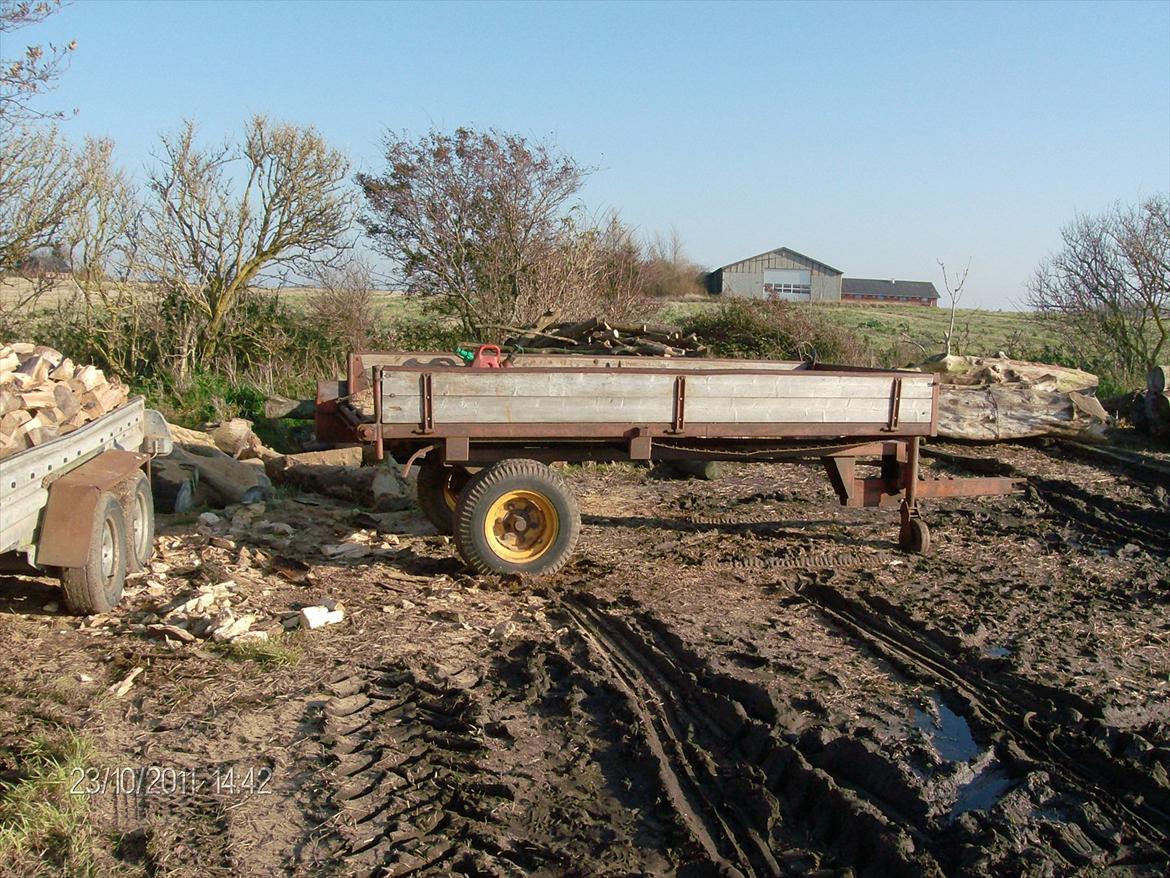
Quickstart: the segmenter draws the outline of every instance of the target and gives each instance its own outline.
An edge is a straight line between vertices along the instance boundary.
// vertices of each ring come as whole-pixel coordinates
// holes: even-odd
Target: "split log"
[[[239,459],[246,451],[252,451],[258,446],[262,444],[253,432],[251,422],[242,418],[232,418],[217,425],[209,434],[215,445],[220,450],[234,458]]]

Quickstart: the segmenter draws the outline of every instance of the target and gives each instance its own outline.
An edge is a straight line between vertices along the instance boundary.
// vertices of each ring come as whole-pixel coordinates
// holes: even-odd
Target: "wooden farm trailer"
[[[918,372],[868,369],[797,362],[514,355],[500,369],[469,366],[455,356],[433,353],[362,353],[350,355],[346,380],[319,383],[314,423],[319,441],[372,443],[379,461],[389,452],[409,470],[419,464],[418,489],[421,508],[441,532],[452,533],[462,558],[481,572],[550,573],[567,561],[578,536],[581,518],[571,491],[547,463],[628,460],[821,461],[842,505],[900,508],[899,544],[908,551],[927,552],[930,534],[918,511],[923,498],[1003,494],[1016,488],[1011,478],[919,480],[919,444],[937,429],[939,388],[937,376]],[[863,462],[876,466],[869,476],[858,471]]]

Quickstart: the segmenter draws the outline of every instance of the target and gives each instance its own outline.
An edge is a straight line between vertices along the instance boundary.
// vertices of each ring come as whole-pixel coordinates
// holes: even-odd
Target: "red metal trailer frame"
[[[935,377],[930,423],[898,423],[902,376],[913,373],[805,363],[799,368],[825,375],[871,374],[890,377],[889,418],[877,432],[870,423],[779,423],[693,424],[686,420],[686,374],[675,375],[673,417],[667,426],[630,423],[435,423],[432,414],[431,388],[433,376],[468,369],[436,354],[418,354],[435,359],[434,365],[384,365],[391,356],[375,353],[351,353],[345,381],[320,381],[316,401],[315,429],[320,442],[371,444],[379,462],[388,454],[405,463],[405,475],[420,459],[428,458],[449,466],[482,467],[510,458],[527,458],[546,462],[688,460],[757,462],[820,461],[842,506],[900,508],[899,544],[912,551],[927,551],[930,533],[919,517],[919,502],[924,499],[997,495],[1017,491],[1020,479],[993,477],[920,479],[921,440],[937,432],[939,385]],[[398,369],[420,375],[422,408],[416,424],[382,424],[382,382],[384,373]],[[347,401],[364,391],[373,391],[373,421],[368,420]],[[613,372],[608,368],[572,366],[575,372]],[[876,465],[876,474],[861,474],[860,466]],[[743,372],[753,371],[745,361]]]

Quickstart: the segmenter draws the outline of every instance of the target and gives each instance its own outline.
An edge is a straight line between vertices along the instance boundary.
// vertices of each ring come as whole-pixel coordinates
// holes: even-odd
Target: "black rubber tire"
[[[118,489],[121,496],[123,510],[126,514],[126,573],[136,573],[145,570],[154,554],[154,495],[150,488],[150,481],[141,470]]]
[[[447,491],[452,491],[457,499],[472,478],[471,474],[462,467],[444,466],[437,461],[424,460],[419,469],[417,481],[417,497],[418,503],[426,518],[433,524],[440,534],[452,535],[454,528],[454,506],[450,505],[447,496]]]
[[[74,568],[61,568],[59,576],[64,591],[66,608],[74,614],[83,615],[109,612],[121,599],[127,566],[128,547],[124,508],[119,498],[111,493],[105,492],[100,495],[95,508],[89,542],[89,550],[85,565]],[[107,573],[103,571],[103,549],[111,551]]]
[[[570,489],[560,476],[538,461],[523,459],[508,459],[493,465],[476,474],[461,494],[454,516],[455,525],[454,536],[456,548],[466,563],[480,573],[545,575],[553,573],[565,564],[574,549],[579,536],[581,523],[579,507]],[[547,550],[532,562],[517,563],[501,557],[490,546],[484,534],[485,519],[494,502],[509,491],[526,490],[540,495],[555,509],[559,528]]]
[[[899,536],[899,543],[901,548],[911,553],[924,555],[929,553],[931,545],[930,531],[926,523],[921,518],[911,518],[907,524],[902,526]]]

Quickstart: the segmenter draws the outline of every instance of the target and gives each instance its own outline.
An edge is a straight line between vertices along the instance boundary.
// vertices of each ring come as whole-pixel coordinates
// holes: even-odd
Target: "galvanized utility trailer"
[[[61,579],[67,610],[84,615],[108,611],[120,600],[126,573],[141,570],[153,553],[154,513],[147,467],[153,456],[170,454],[172,444],[166,422],[158,412],[146,409],[142,397],[132,398],[124,405],[70,433],[0,461],[0,571],[46,573]]]
[[[373,443],[379,461],[388,452],[411,468],[419,463],[419,504],[439,530],[454,534],[457,548],[468,563],[482,572],[550,573],[567,561],[578,536],[581,516],[562,478],[545,465],[553,461],[677,460],[774,461],[808,459],[821,461],[843,506],[897,506],[900,510],[899,544],[908,551],[928,552],[931,534],[918,513],[923,498],[1001,494],[1015,489],[1015,480],[998,478],[920,480],[919,442],[937,431],[939,386],[937,376],[909,371],[867,369],[798,362],[515,355],[498,368],[472,368],[451,355],[421,352],[401,354],[365,353],[350,355],[346,380],[319,383],[315,418],[319,441]],[[869,476],[857,468],[868,461],[877,468]]]

